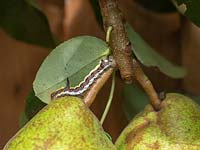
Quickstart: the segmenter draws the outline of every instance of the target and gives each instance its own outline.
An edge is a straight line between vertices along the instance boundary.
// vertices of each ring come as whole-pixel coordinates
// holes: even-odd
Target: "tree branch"
[[[109,45],[113,53],[113,56],[116,62],[118,68],[119,68],[122,79],[127,83],[131,83],[134,81],[132,80],[137,80],[139,83],[144,89],[149,97],[150,102],[156,111],[160,109],[160,104],[161,102],[151,82],[148,78],[144,73],[139,63],[134,59],[133,60],[131,46],[129,39],[127,37],[123,21],[122,15],[117,5],[117,4],[116,0],[99,0],[100,7],[101,9],[101,13],[103,18],[104,30],[107,31],[108,27],[112,26],[113,29],[111,33]]]
[[[99,0],[102,16],[103,16],[104,30],[107,31],[108,27],[112,25],[113,29],[111,33],[110,42],[109,44],[112,50],[115,61],[116,60],[118,68],[119,68],[122,79],[124,79],[126,83],[131,83],[133,79],[132,80],[133,72],[132,55],[132,51],[130,45],[130,43],[125,32],[125,29],[122,21],[122,17],[120,11],[117,6],[116,0]]]

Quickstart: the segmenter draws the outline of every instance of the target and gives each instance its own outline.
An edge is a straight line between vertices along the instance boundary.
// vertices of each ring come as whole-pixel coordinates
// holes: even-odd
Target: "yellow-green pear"
[[[98,120],[94,115],[84,103],[81,99],[74,97],[64,97],[55,100],[45,107],[37,114],[8,142],[4,148],[4,150],[116,150],[115,146],[110,140],[105,133]]]
[[[124,130],[119,137],[116,142],[116,147],[120,150],[200,150],[200,106],[193,101],[193,100],[188,97],[178,94],[174,93],[166,94],[166,98],[162,102],[161,106],[161,110],[157,112],[153,110],[153,108],[149,105],[145,108],[143,112],[139,113],[130,123]]]

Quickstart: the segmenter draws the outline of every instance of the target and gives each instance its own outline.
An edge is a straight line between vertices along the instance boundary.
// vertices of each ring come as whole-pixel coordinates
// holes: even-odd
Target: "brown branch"
[[[103,19],[104,26],[104,30],[107,31],[108,27],[112,25],[113,29],[111,33],[109,44],[111,49],[113,53],[113,56],[115,60],[120,71],[121,76],[123,80],[127,83],[131,83],[134,79],[138,81],[139,83],[144,89],[149,97],[151,103],[155,110],[159,110],[161,101],[158,97],[156,92],[151,82],[148,78],[144,73],[140,65],[136,60],[132,58],[132,54],[131,45],[129,40],[127,37],[124,25],[122,19],[123,21],[122,15],[119,9],[118,8],[116,0],[99,0],[99,2]]]
[[[145,74],[142,69],[139,63],[134,59],[133,60],[134,70],[135,78],[143,88],[146,93],[148,96],[150,100],[151,105],[153,106],[155,110],[159,110],[160,109],[160,105],[161,101],[158,97],[158,96],[151,82]]]
[[[112,50],[114,59],[116,60],[118,68],[119,68],[122,79],[124,79],[126,83],[131,83],[133,79],[133,73],[132,56],[131,58],[132,53],[129,40],[128,40],[122,20],[122,16],[120,15],[120,11],[117,6],[116,0],[99,0],[99,2],[101,9],[102,17],[103,15],[104,30],[107,31],[108,27],[112,25],[113,29],[111,33],[110,40],[109,44]]]

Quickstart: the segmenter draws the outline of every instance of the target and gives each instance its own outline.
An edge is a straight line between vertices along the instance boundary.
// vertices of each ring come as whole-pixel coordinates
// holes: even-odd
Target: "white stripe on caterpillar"
[[[101,60],[99,64],[90,72],[78,86],[71,88],[70,88],[68,84],[67,87],[60,89],[56,91],[51,94],[51,99],[55,99],[60,97],[69,96],[79,96],[83,94],[84,92],[88,90],[93,83],[95,83],[96,80],[101,77],[101,76],[105,71],[111,67],[114,67],[113,58],[111,57],[106,58],[108,59]]]

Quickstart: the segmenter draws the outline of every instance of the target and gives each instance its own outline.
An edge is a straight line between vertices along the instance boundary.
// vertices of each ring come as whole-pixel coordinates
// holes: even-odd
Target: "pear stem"
[[[112,101],[114,93],[115,85],[115,70],[112,75],[112,82],[111,89],[108,101],[107,102],[105,109],[101,118],[100,123],[103,124],[106,117],[109,111]]]
[[[135,78],[144,90],[148,96],[149,98],[149,100],[155,111],[156,109],[156,111],[160,110],[160,106],[161,102],[160,97],[159,99],[158,95],[155,90],[152,83],[149,79],[145,74],[140,65],[135,59],[133,59],[134,71],[135,76],[134,76]]]

